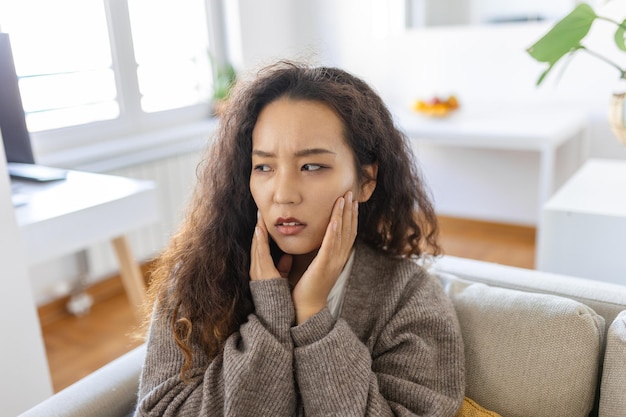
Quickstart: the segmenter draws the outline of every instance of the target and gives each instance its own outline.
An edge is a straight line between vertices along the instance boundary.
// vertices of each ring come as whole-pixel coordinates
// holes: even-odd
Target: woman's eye
[[[267,165],[256,165],[254,168],[255,171],[264,172],[268,172],[271,170],[269,166]]]
[[[321,165],[315,164],[306,164],[302,166],[302,171],[315,171],[319,170],[323,168]]]

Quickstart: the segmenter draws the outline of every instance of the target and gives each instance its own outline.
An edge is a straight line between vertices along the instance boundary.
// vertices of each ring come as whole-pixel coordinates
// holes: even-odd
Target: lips
[[[294,218],[278,218],[275,224],[276,230],[281,234],[286,236],[290,236],[295,235],[301,232],[306,226],[306,224]]]

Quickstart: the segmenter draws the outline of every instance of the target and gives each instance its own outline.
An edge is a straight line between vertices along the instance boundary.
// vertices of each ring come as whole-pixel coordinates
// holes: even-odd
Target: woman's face
[[[265,106],[260,113],[252,134],[252,170],[250,178],[250,190],[270,235],[283,252],[294,255],[303,255],[317,251],[321,245],[335,202],[349,190],[353,192],[355,201],[366,201],[374,190],[375,181],[368,181],[362,187],[359,183],[352,151],[344,138],[344,128],[342,122],[330,107],[320,102],[280,98]],[[375,178],[375,166],[370,166],[370,172]]]

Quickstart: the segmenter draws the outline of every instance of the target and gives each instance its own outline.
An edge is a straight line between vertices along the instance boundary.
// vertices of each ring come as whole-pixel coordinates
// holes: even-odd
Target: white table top
[[[590,159],[555,193],[545,205],[545,209],[579,213],[594,214],[610,216],[626,217],[626,160]]]
[[[69,171],[66,180],[41,183],[13,180],[17,192],[26,196],[28,203],[15,208],[15,216],[21,233],[27,261],[31,265],[74,252],[100,241],[114,238],[125,234],[130,230],[152,223],[158,219],[155,184],[151,182],[114,176],[74,171]]]
[[[425,116],[405,108],[392,108],[392,112],[400,128],[412,139],[450,146],[457,146],[534,151],[543,150],[546,146],[555,148],[584,129],[588,122],[586,114],[580,110],[569,108],[553,108],[545,109],[519,106],[515,107],[486,105],[478,106],[463,107],[445,118],[434,118]]]

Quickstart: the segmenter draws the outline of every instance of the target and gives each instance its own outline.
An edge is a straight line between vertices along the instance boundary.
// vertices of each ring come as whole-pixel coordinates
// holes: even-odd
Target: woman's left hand
[[[326,305],[327,298],[343,269],[351,253],[356,238],[358,223],[358,202],[353,201],[353,191],[348,191],[344,196],[339,198],[336,202],[320,248],[316,256],[300,279],[292,292],[292,296],[296,312],[297,323],[301,324],[310,317],[323,309]]]

